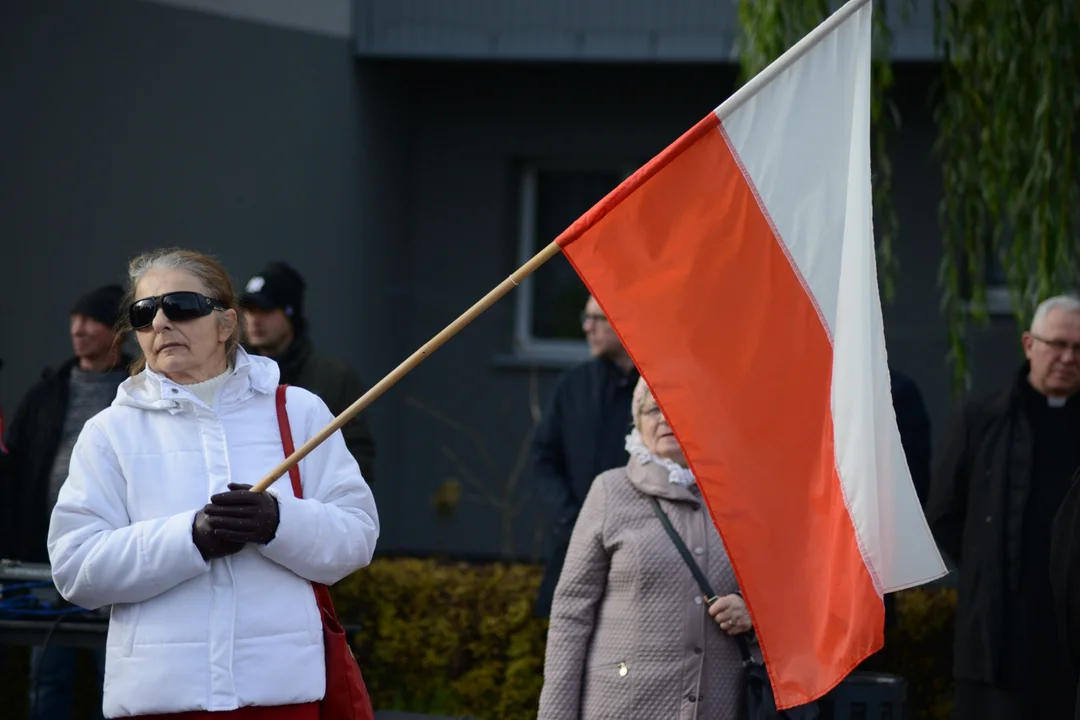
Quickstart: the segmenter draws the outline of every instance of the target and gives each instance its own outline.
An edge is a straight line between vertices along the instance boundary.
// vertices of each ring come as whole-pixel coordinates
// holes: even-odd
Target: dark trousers
[[[29,695],[30,720],[72,720],[74,705],[74,690],[78,651],[74,648],[59,646],[31,648]],[[94,654],[96,685],[99,691],[103,685],[105,661],[105,649],[95,649]],[[102,707],[100,693],[92,710],[91,717],[102,718]]]

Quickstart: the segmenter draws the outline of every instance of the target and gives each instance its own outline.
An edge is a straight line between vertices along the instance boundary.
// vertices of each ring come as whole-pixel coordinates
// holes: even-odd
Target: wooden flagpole
[[[442,345],[480,315],[541,266],[562,250],[556,240],[548,245],[518,269],[382,379],[320,431],[297,449],[251,489],[256,492],[264,491],[319,445],[341,428]]]

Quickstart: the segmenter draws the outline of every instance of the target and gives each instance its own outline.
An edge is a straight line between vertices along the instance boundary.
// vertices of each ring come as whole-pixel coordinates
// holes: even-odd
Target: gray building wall
[[[371,383],[401,357],[407,337],[394,309],[406,278],[397,221],[401,150],[393,98],[398,89],[391,72],[375,76],[358,73],[349,41],[137,1],[21,0],[0,5],[0,85],[3,89],[4,124],[0,139],[0,285],[5,291],[0,310],[4,341],[0,349],[0,401],[7,415],[44,367],[68,357],[67,310],[85,288],[121,279],[129,256],[154,247],[182,245],[216,253],[240,282],[270,259],[289,260],[307,277],[312,333],[323,348],[348,358]],[[388,491],[400,442],[392,400],[371,409]]]
[[[514,0],[510,2],[481,0],[354,0],[353,17],[356,52],[363,57],[536,61],[541,60],[573,60],[591,62],[728,62],[736,59],[739,30],[737,2],[709,0]],[[934,45],[934,20],[932,3],[893,3],[875,3],[875,13],[887,4],[887,22],[893,34],[892,57],[906,61],[923,61],[941,56]],[[834,10],[844,4],[844,0],[830,0],[826,5]],[[205,0],[173,0],[191,3]]]
[[[19,2],[0,7],[0,87],[4,88],[5,125],[0,141],[1,328],[0,402],[8,415],[42,368],[69,355],[65,316],[73,298],[90,286],[120,278],[127,258],[143,249],[176,244],[217,253],[240,283],[269,259],[287,259],[309,278],[308,307],[315,341],[355,364],[370,383],[376,381],[517,267],[521,166],[532,161],[647,160],[723,100],[733,87],[733,68],[716,64],[500,64],[355,60],[349,41],[133,0]],[[375,403],[369,412],[378,445],[376,491],[384,526],[381,550],[463,555],[534,554],[543,517],[515,463],[531,425],[530,388],[546,398],[559,368],[514,358],[514,296],[500,302]],[[949,376],[935,280],[941,247],[936,222],[941,182],[930,152],[934,134],[927,94],[935,75],[932,66],[899,66],[896,96],[905,124],[893,147],[901,269],[896,302],[885,309],[890,358],[920,383],[939,436],[949,411]],[[994,387],[1010,372],[1018,355],[1011,320],[972,334],[976,391]],[[433,499],[451,478],[461,481],[464,494],[457,507],[442,515]]]

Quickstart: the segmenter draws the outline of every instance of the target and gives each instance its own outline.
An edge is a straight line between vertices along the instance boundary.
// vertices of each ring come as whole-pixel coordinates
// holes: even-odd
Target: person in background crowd
[[[336,417],[364,394],[365,388],[358,373],[342,360],[316,350],[308,335],[304,307],[305,282],[296,270],[282,262],[274,262],[247,281],[241,301],[248,340],[246,349],[250,352],[272,358],[279,364],[282,383],[304,388],[319,396]],[[372,481],[375,443],[362,411],[342,429],[347,447],[358,463],[365,480]]]
[[[549,614],[553,595],[575,520],[592,482],[603,471],[622,466],[626,464],[625,436],[631,421],[630,410],[631,398],[638,374],[628,354],[594,298],[589,296],[582,317],[582,327],[593,358],[568,371],[559,381],[535,435],[533,447],[533,475],[541,495],[550,506],[554,517],[553,531],[549,539],[549,555],[534,610],[536,616],[545,617]]]
[[[918,387],[912,378],[901,372],[890,368],[890,377],[892,401],[904,454],[920,504],[924,507],[929,493],[931,469],[931,450],[932,444],[930,418]],[[896,622],[896,596],[892,592],[883,597],[886,631],[892,631]],[[878,670],[878,659],[883,656],[884,649],[862,662],[855,670]],[[822,703],[822,710],[827,713],[832,706],[832,696],[826,696]]]
[[[0,496],[7,498],[11,497],[12,491],[10,487],[11,479],[10,454],[4,441],[7,426],[2,404],[0,404]],[[13,549],[12,544],[14,540],[9,529],[13,526],[14,516],[10,503],[0,503],[0,559],[9,559],[13,557]],[[0,670],[2,670],[6,657],[2,646],[0,646]],[[0,358],[0,370],[3,366],[3,360]]]
[[[1076,683],[1062,656],[1050,582],[1051,528],[1080,460],[1080,300],[1058,295],[1038,305],[1030,330],[1021,337],[1027,360],[1006,390],[968,403],[957,417],[934,472],[926,516],[940,546],[959,567],[959,591],[954,649],[955,717],[961,720],[1018,720],[1030,718],[1067,718],[1074,710]]]
[[[931,470],[931,450],[932,444],[930,418],[918,387],[912,378],[901,372],[890,368],[890,374],[892,401],[904,453],[920,503],[925,508],[929,494]]]
[[[4,502],[11,506],[7,546],[12,559],[37,563],[48,563],[47,538],[49,518],[68,473],[71,452],[85,423],[110,405],[126,375],[126,366],[131,360],[120,352],[122,336],[115,330],[124,290],[117,284],[96,289],[81,298],[69,311],[69,330],[75,356],[57,369],[48,369],[25,396],[14,413],[4,441],[10,453],[10,480]],[[44,720],[66,720],[72,716],[74,683],[77,655],[75,648],[55,646],[31,648],[30,718]],[[95,652],[99,686],[104,672],[104,651]]]
[[[931,469],[931,450],[932,444],[930,419],[918,387],[912,378],[901,372],[890,368],[891,394],[903,451],[920,504],[924,509],[929,492]],[[884,598],[886,629],[892,629],[896,619],[896,602],[894,594],[887,594]]]
[[[10,497],[10,456],[3,441],[5,426],[2,404],[0,404],[0,497]],[[8,545],[10,540],[8,532],[4,529],[10,527],[13,520],[10,506],[6,503],[0,503],[0,559],[9,558],[11,554]],[[6,646],[0,645],[0,679],[6,675],[8,655]],[[0,358],[0,370],[3,366],[3,360]]]
[[[225,269],[214,258],[184,250],[160,250],[136,258],[130,263],[127,326],[135,332],[141,353],[111,406],[86,423],[72,452],[70,472],[54,508],[47,539],[56,587],[67,600],[88,609],[111,605],[103,712],[109,718],[167,715],[187,719],[317,720],[326,685],[323,624],[311,583],[332,584],[370,562],[380,530],[375,501],[340,433],[336,431],[298,464],[303,497],[296,497],[288,479],[256,494],[250,487],[284,458],[276,402],[280,373],[276,362],[244,352],[238,302]],[[286,391],[288,421],[298,446],[324,428],[333,418],[321,399],[300,387]]]
[[[1054,522],[1051,546],[1050,575],[1058,621],[1058,628],[1067,662],[1075,680],[1080,673],[1080,469],[1072,479],[1071,487]],[[1080,720],[1080,688],[1078,688],[1073,720]],[[1080,354],[1080,345],[1076,345],[1072,351]]]
[[[728,557],[679,444],[644,380],[639,378],[632,399],[633,430],[623,440],[629,460],[621,467],[602,473],[590,486],[574,530],[552,603],[538,720],[598,720],[602,718],[736,720],[741,717],[743,662],[734,635],[749,633],[754,628]],[[702,590],[651,505],[655,498],[719,598],[707,606]]]

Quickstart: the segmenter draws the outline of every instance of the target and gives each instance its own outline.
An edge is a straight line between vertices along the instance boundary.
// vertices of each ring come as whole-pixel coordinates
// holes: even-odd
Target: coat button
[[[692,703],[697,701],[697,696],[693,694],[689,694],[687,697],[688,701]]]
[[[618,673],[620,677],[626,676],[628,672],[628,668],[626,664],[621,661],[618,665]]]
[[[694,547],[694,553],[699,556],[703,554],[704,552],[704,548],[700,547],[696,547],[695,549]]]
[[[695,647],[694,649],[693,647],[693,652],[695,655],[699,655],[703,653],[703,649],[700,647]]]
[[[700,605],[701,605],[703,601],[701,596],[695,596],[694,599],[695,604]]]

